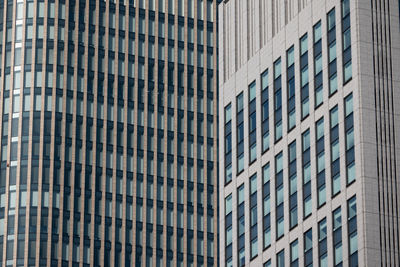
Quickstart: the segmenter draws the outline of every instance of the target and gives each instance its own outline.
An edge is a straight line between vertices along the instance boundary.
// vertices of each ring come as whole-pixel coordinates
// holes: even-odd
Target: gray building
[[[217,32],[216,15],[217,0],[113,0],[109,1],[87,0],[6,0],[0,2],[0,131],[1,135],[0,188],[0,266],[217,266],[218,254],[217,137]]]
[[[220,266],[400,266],[399,246],[400,170],[400,44],[399,2],[395,0],[335,0],[327,1],[305,0],[258,0],[229,0],[219,5],[219,140],[219,144]]]

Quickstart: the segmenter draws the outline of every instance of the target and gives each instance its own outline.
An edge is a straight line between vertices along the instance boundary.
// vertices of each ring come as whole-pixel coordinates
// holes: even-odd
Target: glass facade
[[[1,108],[0,221],[6,230],[0,236],[0,243],[6,253],[0,255],[5,265],[51,266],[55,265],[112,266],[213,266],[217,265],[217,150],[217,50],[216,1],[202,0],[68,1],[39,0],[31,1],[10,0],[0,3],[1,57],[4,63],[1,67]]]

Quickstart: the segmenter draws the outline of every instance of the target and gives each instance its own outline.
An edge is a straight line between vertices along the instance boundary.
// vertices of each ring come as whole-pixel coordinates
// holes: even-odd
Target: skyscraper
[[[0,168],[0,266],[217,266],[217,174],[217,53],[216,0],[113,0],[109,1],[87,0],[7,0],[0,2],[0,76],[1,157]]]
[[[220,201],[220,266],[400,266],[399,208],[400,134],[400,45],[399,4],[398,0],[333,0],[329,1],[301,0],[246,1],[228,0],[219,6],[219,79]]]

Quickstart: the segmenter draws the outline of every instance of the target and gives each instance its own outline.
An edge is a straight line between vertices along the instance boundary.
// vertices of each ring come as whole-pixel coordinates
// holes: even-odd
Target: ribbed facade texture
[[[400,22],[398,0],[332,0],[328,1],[306,0],[241,1],[229,0],[219,5],[219,118],[219,152],[220,266],[351,266],[400,266],[400,200],[399,196],[400,184]]]
[[[42,1],[6,0],[0,2],[0,118],[1,147],[0,176],[0,266],[217,266],[218,262],[217,127],[217,0],[113,0],[109,1],[87,0],[50,0]]]

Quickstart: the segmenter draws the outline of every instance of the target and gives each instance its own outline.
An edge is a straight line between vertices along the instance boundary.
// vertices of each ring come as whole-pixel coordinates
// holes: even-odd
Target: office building
[[[217,220],[217,46],[216,1],[208,0],[34,0],[6,0],[0,2],[0,118],[1,145],[0,178],[0,266],[217,266],[218,253]]]
[[[315,0],[255,1],[228,0],[219,5],[219,148],[220,266],[400,266],[399,208],[400,134],[400,35],[399,2],[395,0],[342,0],[320,1]]]

